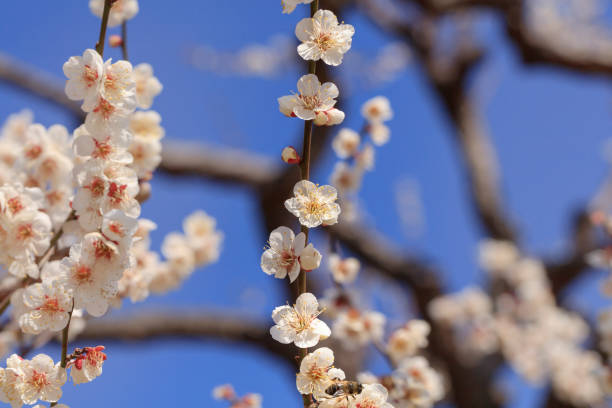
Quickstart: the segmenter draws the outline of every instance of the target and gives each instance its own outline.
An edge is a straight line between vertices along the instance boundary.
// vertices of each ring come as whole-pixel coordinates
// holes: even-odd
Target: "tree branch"
[[[160,312],[148,312],[132,316],[115,318],[92,319],[88,321],[85,330],[78,335],[78,340],[99,342],[106,341],[116,341],[135,342],[152,341],[164,338],[175,338],[201,340],[212,340],[226,342],[242,342],[253,345],[295,366],[296,365],[295,354],[290,348],[273,340],[269,333],[269,323],[252,319],[241,318],[216,312],[206,312],[162,311]]]

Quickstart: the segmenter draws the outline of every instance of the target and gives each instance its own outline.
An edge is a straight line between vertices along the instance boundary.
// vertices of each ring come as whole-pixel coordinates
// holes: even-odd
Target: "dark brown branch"
[[[163,311],[161,312],[149,312],[127,317],[96,319],[89,320],[84,331],[78,336],[78,340],[91,342],[114,341],[136,342],[151,341],[167,338],[191,339],[204,341],[209,340],[228,342],[242,342],[253,345],[295,366],[295,354],[290,348],[273,340],[269,333],[269,323],[255,319],[240,318],[215,312],[207,312]]]

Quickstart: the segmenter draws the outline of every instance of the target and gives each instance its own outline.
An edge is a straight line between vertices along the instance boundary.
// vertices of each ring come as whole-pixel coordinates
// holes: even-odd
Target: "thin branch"
[[[269,323],[250,318],[241,318],[216,312],[207,312],[163,311],[161,312],[149,312],[127,317],[115,318],[93,319],[89,321],[84,331],[78,335],[78,340],[99,342],[106,341],[145,342],[166,338],[175,338],[201,340],[211,340],[229,342],[242,342],[256,346],[296,367],[295,353],[288,347],[273,340],[269,333]]]

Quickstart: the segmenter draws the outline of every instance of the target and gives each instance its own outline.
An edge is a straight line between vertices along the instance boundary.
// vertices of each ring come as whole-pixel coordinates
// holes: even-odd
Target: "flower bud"
[[[291,146],[286,146],[283,150],[281,155],[284,162],[290,164],[297,164],[301,161],[300,157],[295,148]]]
[[[123,40],[121,36],[117,35],[111,35],[109,38],[109,45],[112,47],[119,47],[123,45]]]
[[[337,125],[343,122],[345,118],[345,114],[344,112],[334,108],[326,112],[328,116],[328,120],[327,125],[330,126]]]

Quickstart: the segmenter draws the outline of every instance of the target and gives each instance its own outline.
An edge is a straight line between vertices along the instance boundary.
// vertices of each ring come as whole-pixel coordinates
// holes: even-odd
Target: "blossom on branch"
[[[271,328],[270,332],[273,338],[283,344],[287,344],[294,343],[297,347],[304,348],[314,347],[321,340],[325,339],[330,336],[331,332],[328,326],[322,321],[317,318],[320,314],[318,302],[315,296],[310,293],[304,293],[298,297],[294,306],[279,306],[273,310],[272,317],[276,325]]]
[[[335,202],[337,198],[337,192],[335,188],[328,185],[322,186],[318,186],[307,180],[302,180],[295,184],[293,191],[294,197],[286,200],[285,205],[286,209],[298,218],[301,224],[309,228],[313,228],[322,225],[331,225],[336,224],[339,215],[341,211],[340,206]]]
[[[317,61],[321,59],[328,65],[337,66],[341,64],[344,54],[351,48],[352,38],[355,31],[353,25],[343,24],[339,24],[337,18],[334,13],[328,10],[318,10],[312,18],[306,18],[300,21],[296,26],[295,33],[298,39],[303,42],[297,48],[298,53],[303,59]]]

